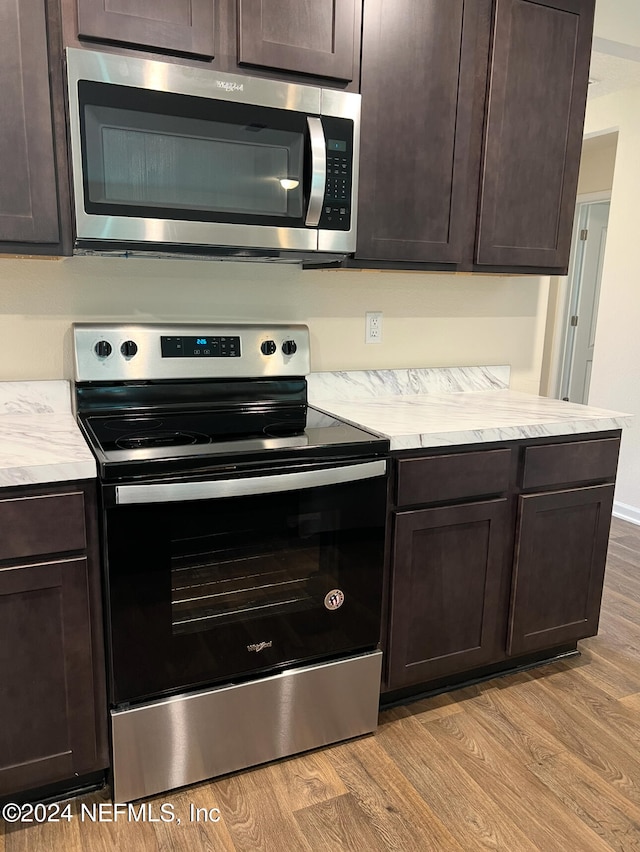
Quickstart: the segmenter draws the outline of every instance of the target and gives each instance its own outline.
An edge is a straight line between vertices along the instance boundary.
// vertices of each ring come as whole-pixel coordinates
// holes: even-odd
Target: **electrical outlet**
[[[382,343],[382,328],[383,312],[365,312],[365,343]]]

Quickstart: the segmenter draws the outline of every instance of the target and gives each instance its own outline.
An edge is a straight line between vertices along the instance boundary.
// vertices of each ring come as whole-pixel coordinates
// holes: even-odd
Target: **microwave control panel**
[[[353,176],[353,124],[350,120],[322,117],[326,143],[326,177],[324,202],[319,224],[319,228],[330,230],[350,230],[351,220]]]

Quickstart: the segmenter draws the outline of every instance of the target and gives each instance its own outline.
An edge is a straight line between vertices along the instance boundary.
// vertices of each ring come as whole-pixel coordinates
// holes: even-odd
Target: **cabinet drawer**
[[[499,449],[476,452],[462,453],[420,458],[398,460],[397,499],[397,506],[456,500],[502,493],[508,489],[511,449]]]
[[[568,484],[578,482],[605,480],[614,480],[616,473],[620,438],[605,439],[582,441],[573,441],[559,444],[530,447],[525,448],[521,484],[524,489]]]
[[[84,550],[86,546],[84,511],[84,498],[82,492],[0,500],[0,559],[13,559],[76,550]]]

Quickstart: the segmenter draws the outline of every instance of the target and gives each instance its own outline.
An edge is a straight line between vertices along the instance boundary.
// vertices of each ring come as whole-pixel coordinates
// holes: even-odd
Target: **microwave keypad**
[[[327,157],[325,199],[320,225],[338,230],[348,230],[350,226],[350,200],[351,186],[350,159],[346,156],[341,156],[330,152]]]
[[[347,158],[332,156],[327,158],[327,196],[338,201],[348,201],[348,186],[349,182],[348,163]]]

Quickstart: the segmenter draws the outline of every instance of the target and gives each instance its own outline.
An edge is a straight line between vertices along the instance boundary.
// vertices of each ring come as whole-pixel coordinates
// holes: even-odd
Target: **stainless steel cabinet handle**
[[[351,464],[340,467],[234,479],[199,482],[169,483],[155,483],[144,485],[115,486],[115,497],[117,505],[132,504],[147,504],[165,502],[178,502],[273,493],[351,482],[381,476],[386,473],[386,460],[380,460],[369,462]]]
[[[312,163],[312,174],[309,203],[305,222],[307,226],[316,227],[319,223],[325,194],[326,172],[326,143],[321,119],[316,117],[307,117],[311,145]]]

